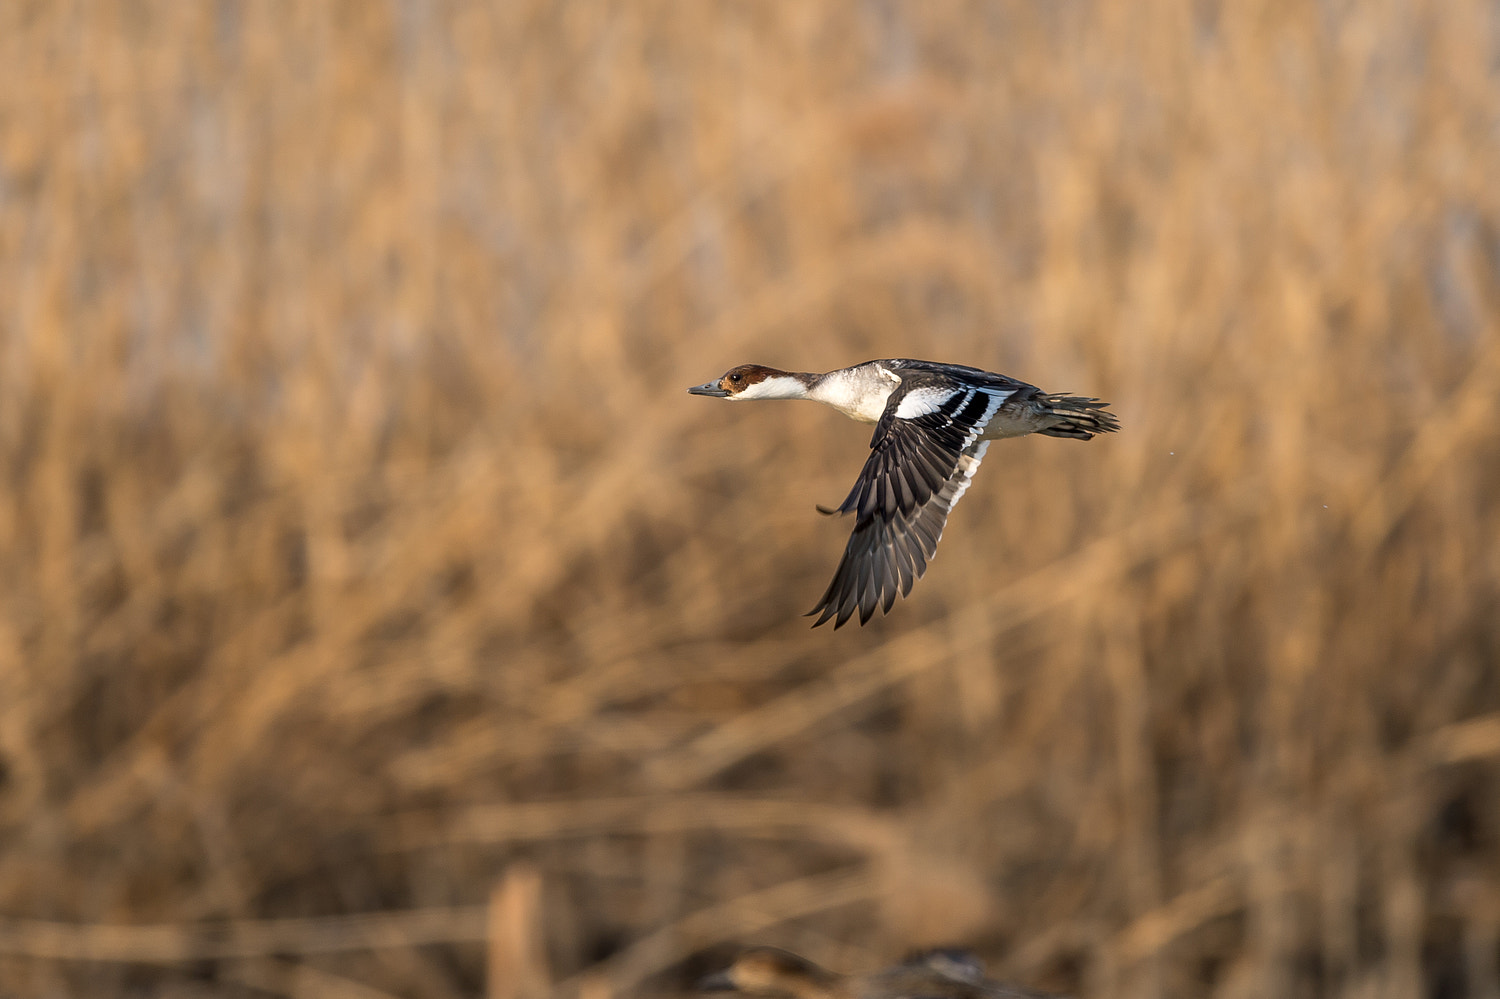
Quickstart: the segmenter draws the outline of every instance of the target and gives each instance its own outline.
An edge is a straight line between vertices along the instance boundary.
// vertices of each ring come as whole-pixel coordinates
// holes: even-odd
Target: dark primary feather
[[[902,373],[902,384],[892,392],[871,441],[872,452],[852,490],[836,512],[856,514],[856,523],[842,559],[825,594],[809,615],[820,614],[815,627],[833,618],[837,630],[857,612],[863,625],[878,606],[888,612],[898,593],[906,596],[934,554],[950,511],[982,459],[987,443],[975,442],[987,415],[994,415],[996,396],[980,388],[956,388],[930,412],[904,419],[895,416],[904,399],[921,389],[937,392],[951,387],[951,382],[939,373],[918,368]],[[1006,391],[1018,384],[1007,380]]]

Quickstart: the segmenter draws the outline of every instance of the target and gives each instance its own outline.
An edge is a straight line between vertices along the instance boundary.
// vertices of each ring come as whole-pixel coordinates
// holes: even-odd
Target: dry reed
[[[490,995],[674,993],[736,943],[774,942],[851,971],[933,942],[974,945],[1003,976],[1092,996],[1497,996],[1500,970],[1500,21],[1480,1],[683,4],[267,3],[8,3],[0,8],[0,994],[460,997],[483,994],[486,961],[529,974]],[[880,355],[950,359],[1113,400],[1125,432],[1086,444],[1033,438],[995,446],[927,577],[888,619],[834,634],[800,619],[831,575],[847,529],[812,512],[846,492],[868,432],[814,406],[727,407],[682,391],[744,360],[814,371]],[[495,923],[510,910],[536,912],[534,928]],[[518,898],[506,870],[540,874]]]

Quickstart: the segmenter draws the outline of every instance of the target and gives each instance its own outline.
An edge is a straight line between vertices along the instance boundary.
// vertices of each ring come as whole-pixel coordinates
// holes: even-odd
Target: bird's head
[[[800,398],[805,396],[806,384],[803,379],[791,373],[759,364],[742,364],[731,369],[718,379],[688,389],[689,394],[735,399]]]

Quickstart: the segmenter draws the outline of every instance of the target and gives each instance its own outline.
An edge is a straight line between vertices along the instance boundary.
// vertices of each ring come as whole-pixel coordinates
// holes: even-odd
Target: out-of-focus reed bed
[[[779,943],[841,970],[867,969],[924,943],[970,943],[1001,977],[1098,996],[1495,996],[1500,952],[1500,21],[1482,2],[1012,3],[3,4],[0,22],[0,993],[467,997],[483,989],[491,889],[524,863],[533,916],[530,985],[502,974],[491,992],[642,995],[677,991],[739,942]],[[831,575],[849,528],[813,512],[844,495],[863,460],[869,430],[812,405],[727,406],[683,391],[743,360],[816,371],[883,355],[950,359],[1113,400],[1125,431],[1087,444],[1033,438],[995,445],[927,577],[888,619],[834,633],[801,619]]]

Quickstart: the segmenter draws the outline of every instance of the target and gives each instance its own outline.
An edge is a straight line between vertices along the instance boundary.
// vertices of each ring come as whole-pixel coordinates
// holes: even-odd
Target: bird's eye
[[[734,373],[729,376],[729,379],[733,382],[737,383],[742,380],[742,376],[738,373]]]

